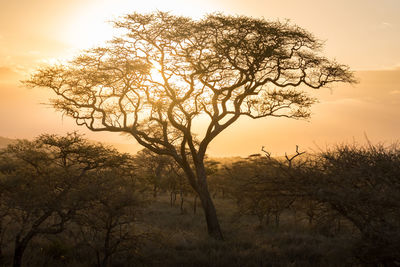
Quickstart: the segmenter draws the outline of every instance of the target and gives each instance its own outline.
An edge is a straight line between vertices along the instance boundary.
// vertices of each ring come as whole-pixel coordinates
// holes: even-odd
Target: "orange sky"
[[[27,89],[22,87],[18,81],[26,76],[39,65],[77,54],[80,49],[92,46],[110,38],[112,30],[107,21],[131,11],[143,12],[157,10],[170,11],[176,14],[198,17],[205,13],[220,11],[231,14],[237,14],[283,20],[288,19],[313,33],[318,37],[326,41],[325,54],[329,57],[350,65],[353,69],[358,70],[359,84],[352,86],[336,85],[331,93],[327,88],[314,93],[321,101],[313,107],[313,117],[308,121],[295,121],[287,119],[242,120],[217,138],[210,148],[210,154],[222,156],[233,155],[246,155],[259,152],[262,144],[275,154],[281,154],[285,151],[291,152],[297,144],[305,148],[316,148],[315,143],[322,147],[342,141],[362,140],[365,132],[372,141],[391,141],[399,138],[400,90],[400,0],[357,0],[347,1],[305,0],[301,1],[291,0],[196,0],[192,1],[174,0],[165,1],[99,0],[16,0],[10,1],[0,0],[0,136],[12,138],[31,138],[41,133],[48,132],[62,133],[75,129],[85,132],[90,138],[98,140],[106,139],[113,142],[129,143],[134,141],[109,133],[90,133],[81,127],[76,127],[69,117],[62,119],[60,113],[56,113],[51,108],[39,104],[47,101],[49,94],[45,89]]]

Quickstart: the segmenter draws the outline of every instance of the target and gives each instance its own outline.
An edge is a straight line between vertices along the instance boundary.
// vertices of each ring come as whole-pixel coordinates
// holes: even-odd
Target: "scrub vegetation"
[[[0,227],[0,259],[3,266],[246,266],[398,266],[400,238],[400,150],[397,146],[369,145],[341,145],[329,150],[312,154],[296,149],[296,154],[274,159],[264,148],[262,153],[239,159],[207,159],[205,163],[210,191],[221,222],[225,240],[216,240],[206,234],[207,225],[196,193],[188,183],[181,168],[170,158],[144,150],[134,155],[122,154],[101,144],[91,143],[78,133],[71,133],[64,136],[43,134],[32,141],[20,140],[1,150],[0,157]]]

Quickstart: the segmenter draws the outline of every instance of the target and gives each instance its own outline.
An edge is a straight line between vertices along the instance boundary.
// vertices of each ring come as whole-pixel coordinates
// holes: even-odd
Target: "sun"
[[[159,1],[155,0],[139,1],[126,1],[122,0],[106,1],[93,1],[87,0],[82,2],[78,8],[65,20],[64,27],[58,31],[63,42],[77,49],[85,49],[100,45],[109,40],[118,32],[112,25],[112,22],[124,15],[135,12],[144,13],[149,13],[157,10],[170,12],[174,14],[182,15],[192,17],[200,17],[211,11],[200,8],[193,8],[183,4],[183,0]]]

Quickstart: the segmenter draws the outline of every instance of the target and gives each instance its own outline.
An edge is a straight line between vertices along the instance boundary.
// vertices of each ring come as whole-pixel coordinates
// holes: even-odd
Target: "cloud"
[[[11,69],[11,68],[3,66],[0,66],[0,76],[11,75],[16,73]]]
[[[355,105],[362,105],[366,103],[366,101],[361,100],[363,99],[355,98],[339,98],[341,99],[337,99],[328,101],[321,101],[321,103],[326,104],[324,103],[337,106],[340,105],[350,106]]]
[[[12,81],[16,81],[20,78],[18,73],[12,69],[8,67],[2,66],[0,66],[0,83],[8,82]]]
[[[390,91],[389,94],[392,95],[399,95],[400,94],[400,90],[392,90],[394,91]]]
[[[33,55],[38,55],[42,52],[36,50],[32,50],[28,52],[28,54]]]
[[[378,26],[377,28],[379,29],[386,30],[384,29],[389,29],[393,28],[393,24],[392,24],[388,22],[381,22]]]

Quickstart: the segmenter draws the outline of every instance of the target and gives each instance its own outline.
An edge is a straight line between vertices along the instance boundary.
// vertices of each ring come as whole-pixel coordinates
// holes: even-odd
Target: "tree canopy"
[[[74,118],[78,125],[83,125],[94,131],[109,131],[130,134],[142,145],[156,153],[172,156],[183,169],[196,192],[208,191],[204,166],[204,158],[208,146],[217,135],[243,116],[255,119],[271,116],[300,119],[310,117],[309,108],[316,100],[297,88],[302,85],[317,89],[333,82],[354,82],[353,74],[347,66],[328,59],[319,54],[323,44],[310,33],[296,25],[240,16],[228,16],[221,14],[210,14],[199,20],[158,12],[148,14],[130,14],[113,23],[122,33],[103,46],[87,50],[67,64],[50,66],[39,69],[29,80],[25,81],[26,85],[48,87],[59,96],[52,101],[55,108]],[[194,130],[197,120],[207,118],[206,129],[202,135],[195,135]],[[202,199],[203,207],[211,205],[209,197]]]
[[[120,177],[125,170],[124,165],[129,165],[131,158],[126,154],[121,154],[100,144],[92,144],[77,133],[70,133],[65,136],[60,136],[47,134],[39,136],[34,141],[20,140],[0,151],[0,234],[3,235],[1,226],[2,222],[11,222],[14,229],[13,233],[15,241],[13,266],[21,266],[24,252],[31,240],[37,236],[44,235],[54,235],[63,232],[68,224],[79,211],[85,209],[92,200],[91,191],[95,190],[100,192],[99,182],[96,183],[96,178],[111,172],[115,174],[118,166]],[[114,187],[108,186],[110,192]],[[129,195],[134,196],[132,190]],[[117,197],[115,202],[120,201]]]
[[[323,44],[311,34],[301,28],[284,23],[244,17],[234,17],[217,14],[210,15],[199,21],[159,12],[147,15],[135,14],[126,16],[123,20],[115,22],[115,26],[124,30],[126,34],[112,40],[105,46],[88,50],[66,65],[51,66],[39,70],[27,83],[34,86],[50,87],[61,97],[53,101],[55,107],[76,119],[78,124],[85,125],[95,131],[118,131],[132,134],[140,143],[153,150],[167,154],[174,154],[176,145],[183,145],[203,151],[215,136],[241,116],[256,118],[271,116],[283,116],[295,118],[309,117],[308,109],[314,101],[303,92],[292,89],[302,84],[315,88],[319,88],[331,82],[353,82],[353,77],[347,67],[317,54]],[[198,144],[189,138],[193,125],[193,120],[202,114],[206,114],[210,120],[206,135]]]

